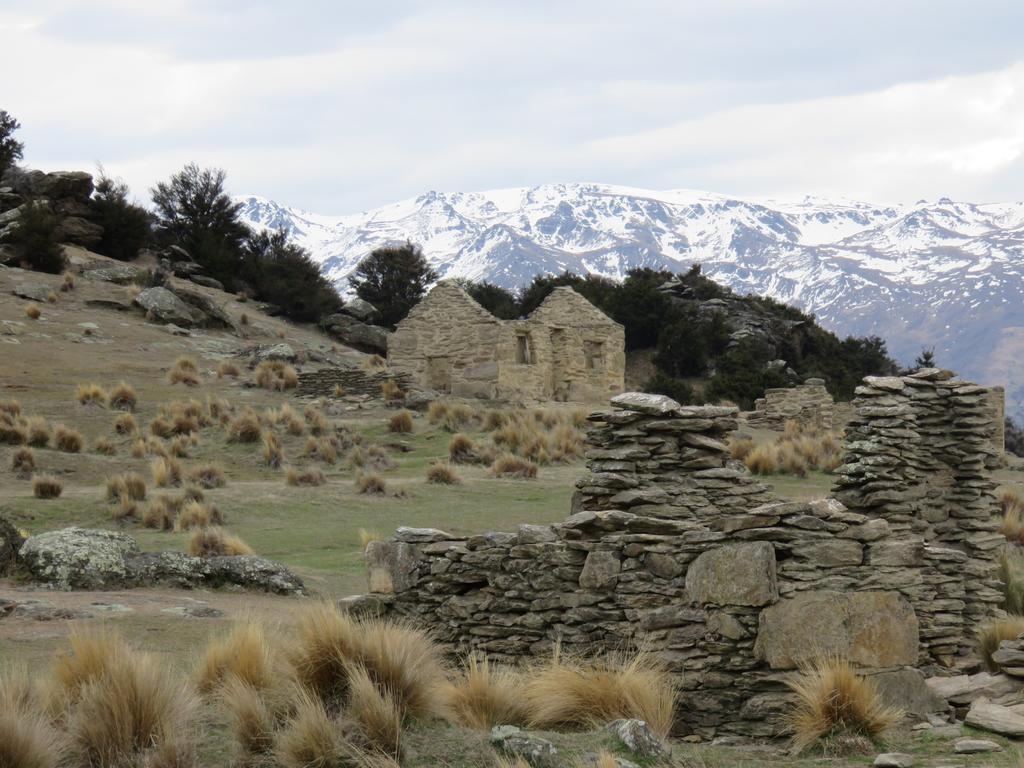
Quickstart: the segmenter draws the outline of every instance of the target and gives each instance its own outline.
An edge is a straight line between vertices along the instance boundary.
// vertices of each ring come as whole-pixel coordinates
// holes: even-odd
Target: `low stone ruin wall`
[[[779,732],[777,716],[791,700],[783,681],[802,663],[822,654],[842,655],[873,676],[904,705],[926,710],[930,700],[918,667],[950,664],[953,655],[972,644],[974,621],[997,609],[986,484],[981,505],[971,489],[985,481],[985,464],[968,451],[953,476],[968,483],[964,489],[949,488],[946,525],[929,521],[930,508],[888,509],[882,496],[852,500],[857,489],[873,493],[871,482],[905,461],[915,473],[958,452],[955,438],[966,438],[985,425],[963,426],[972,385],[944,385],[920,378],[865,385],[856,408],[871,436],[856,432],[847,445],[851,458],[842,477],[868,481],[861,486],[844,479],[849,508],[833,499],[807,503],[774,500],[768,488],[743,472],[727,468],[726,433],[736,427],[736,410],[718,407],[683,407],[665,397],[632,393],[613,398],[615,408],[590,415],[586,474],[579,482],[572,515],[560,524],[459,538],[431,529],[400,529],[393,540],[371,543],[367,550],[370,587],[390,611],[428,626],[457,653],[475,649],[506,661],[550,652],[557,642],[568,652],[599,652],[642,642],[680,674],[683,692],[678,714],[684,726],[703,736],[726,733],[765,737]],[[862,445],[890,437],[912,440],[909,428],[895,423],[914,416],[912,407],[879,418],[876,388],[897,386],[912,392],[934,392],[941,400],[951,439],[913,440],[905,454],[869,460]],[[971,514],[953,513],[954,501],[972,501]]]
[[[755,410],[746,414],[747,424],[775,430],[783,430],[787,421],[795,421],[805,428],[818,428],[827,430],[842,426],[842,422],[836,419],[834,413],[834,400],[826,388],[824,380],[819,378],[809,378],[803,384],[788,388],[773,388],[766,390],[765,397],[755,400]]]
[[[370,372],[355,368],[326,368],[318,370],[299,373],[298,395],[319,396],[329,397],[334,395],[335,387],[340,385],[345,394],[380,396],[382,382],[393,381],[403,390],[409,386],[411,381],[408,375],[391,371],[380,371]]]

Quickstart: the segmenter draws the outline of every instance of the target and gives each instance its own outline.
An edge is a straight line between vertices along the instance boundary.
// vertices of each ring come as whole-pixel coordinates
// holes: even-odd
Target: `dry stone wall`
[[[755,410],[746,414],[748,424],[776,430],[783,430],[787,421],[793,420],[806,428],[819,428],[828,430],[842,425],[842,421],[836,420],[834,412],[834,400],[825,387],[825,380],[818,378],[809,378],[803,384],[788,388],[773,388],[766,390],[764,397],[755,400]]]
[[[382,384],[386,381],[394,381],[403,391],[410,385],[410,376],[389,371],[366,371],[355,368],[324,368],[319,370],[302,372],[299,376],[298,394],[317,397],[329,397],[334,395],[336,385],[340,386],[346,394],[380,396]]]
[[[982,555],[987,550],[988,523],[979,515],[949,514],[950,527],[978,544],[923,538],[913,513],[890,513],[873,502],[847,507],[832,498],[808,503],[780,501],[757,479],[727,466],[726,434],[736,427],[736,409],[709,406],[684,407],[663,396],[628,393],[612,399],[613,408],[590,415],[586,474],[578,482],[571,515],[561,523],[460,538],[432,529],[400,529],[392,540],[371,543],[366,551],[371,589],[392,613],[424,623],[457,653],[474,649],[506,661],[550,652],[557,642],[567,651],[600,652],[642,642],[679,674],[683,692],[678,714],[683,727],[700,734],[776,735],[779,715],[791,700],[783,681],[802,663],[824,653],[844,656],[878,679],[881,688],[922,714],[932,704],[918,667],[946,662],[970,641],[969,621],[993,610]],[[858,437],[850,443],[852,478],[860,446]],[[924,449],[907,460],[925,466]],[[948,398],[972,397],[951,387]],[[865,401],[862,418],[876,418]],[[942,454],[953,446],[935,447]]]

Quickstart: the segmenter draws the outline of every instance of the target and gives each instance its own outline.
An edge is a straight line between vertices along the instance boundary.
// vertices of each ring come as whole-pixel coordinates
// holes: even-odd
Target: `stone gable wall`
[[[454,283],[442,281],[398,326],[389,343],[389,363],[421,385],[462,396],[493,398],[599,402],[623,390],[625,361],[623,329],[569,288],[557,288],[529,318],[507,322],[493,317]]]
[[[806,428],[818,428],[828,430],[841,427],[843,422],[836,417],[834,400],[826,388],[824,380],[819,378],[810,378],[798,386],[787,388],[773,388],[766,390],[764,397],[755,400],[755,410],[746,414],[748,424],[775,430],[783,430],[787,421],[793,420]]]
[[[456,652],[475,649],[507,661],[550,652],[556,642],[569,651],[618,650],[630,643],[644,643],[680,674],[683,692],[678,715],[687,728],[704,736],[727,733],[761,736],[778,734],[777,715],[790,700],[783,681],[800,664],[820,654],[840,654],[877,677],[883,689],[928,700],[919,666],[949,665],[954,655],[972,645],[974,621],[997,611],[987,500],[956,513],[957,504],[987,493],[985,462],[976,463],[974,449],[964,452],[956,478],[968,485],[948,492],[950,513],[939,537],[926,508],[889,509],[881,496],[857,504],[856,491],[870,493],[878,473],[918,470],[957,452],[956,441],[925,440],[875,466],[865,453],[859,424],[846,446],[850,456],[843,478],[864,478],[865,484],[842,482],[849,508],[833,498],[809,503],[779,501],[755,478],[727,467],[726,433],[736,427],[736,410],[718,407],[682,407],[665,397],[630,393],[612,399],[614,408],[590,415],[586,474],[579,481],[571,515],[560,524],[461,538],[430,529],[400,529],[393,540],[372,543],[367,550],[371,591],[383,594],[391,612],[423,623]],[[884,431],[866,441],[909,438],[901,421],[914,417],[914,407],[883,415],[871,401],[880,385],[936,394],[930,410],[960,438],[969,438],[987,425],[963,422],[975,418],[971,385],[942,385],[919,377],[914,383],[868,384],[856,403],[865,429]]]

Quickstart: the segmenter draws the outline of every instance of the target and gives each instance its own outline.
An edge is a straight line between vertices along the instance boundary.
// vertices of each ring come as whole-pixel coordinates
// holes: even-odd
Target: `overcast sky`
[[[4,58],[0,105],[21,120],[26,164],[48,170],[104,168],[128,181],[138,198],[148,201],[148,188],[190,161],[226,168],[231,192],[259,194],[312,211],[340,214],[360,211],[432,190],[470,190],[569,181],[595,181],[658,189],[691,188],[743,195],[801,197],[806,194],[897,202],[945,196],[984,202],[1024,199],[1024,1],[745,0],[620,2],[539,0],[395,2],[174,0],[146,1],[0,0],[0,49]]]

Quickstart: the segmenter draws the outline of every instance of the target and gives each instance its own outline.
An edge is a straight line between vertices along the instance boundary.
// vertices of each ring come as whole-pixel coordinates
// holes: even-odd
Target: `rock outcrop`
[[[4,249],[8,259],[16,260],[21,257],[20,247],[14,243],[22,206],[35,202],[44,205],[57,216],[57,241],[88,247],[96,244],[103,237],[103,228],[96,221],[96,212],[89,203],[94,188],[92,176],[88,173],[63,171],[46,173],[36,170],[27,171],[16,168],[8,171],[0,182],[0,243],[6,243]]]

